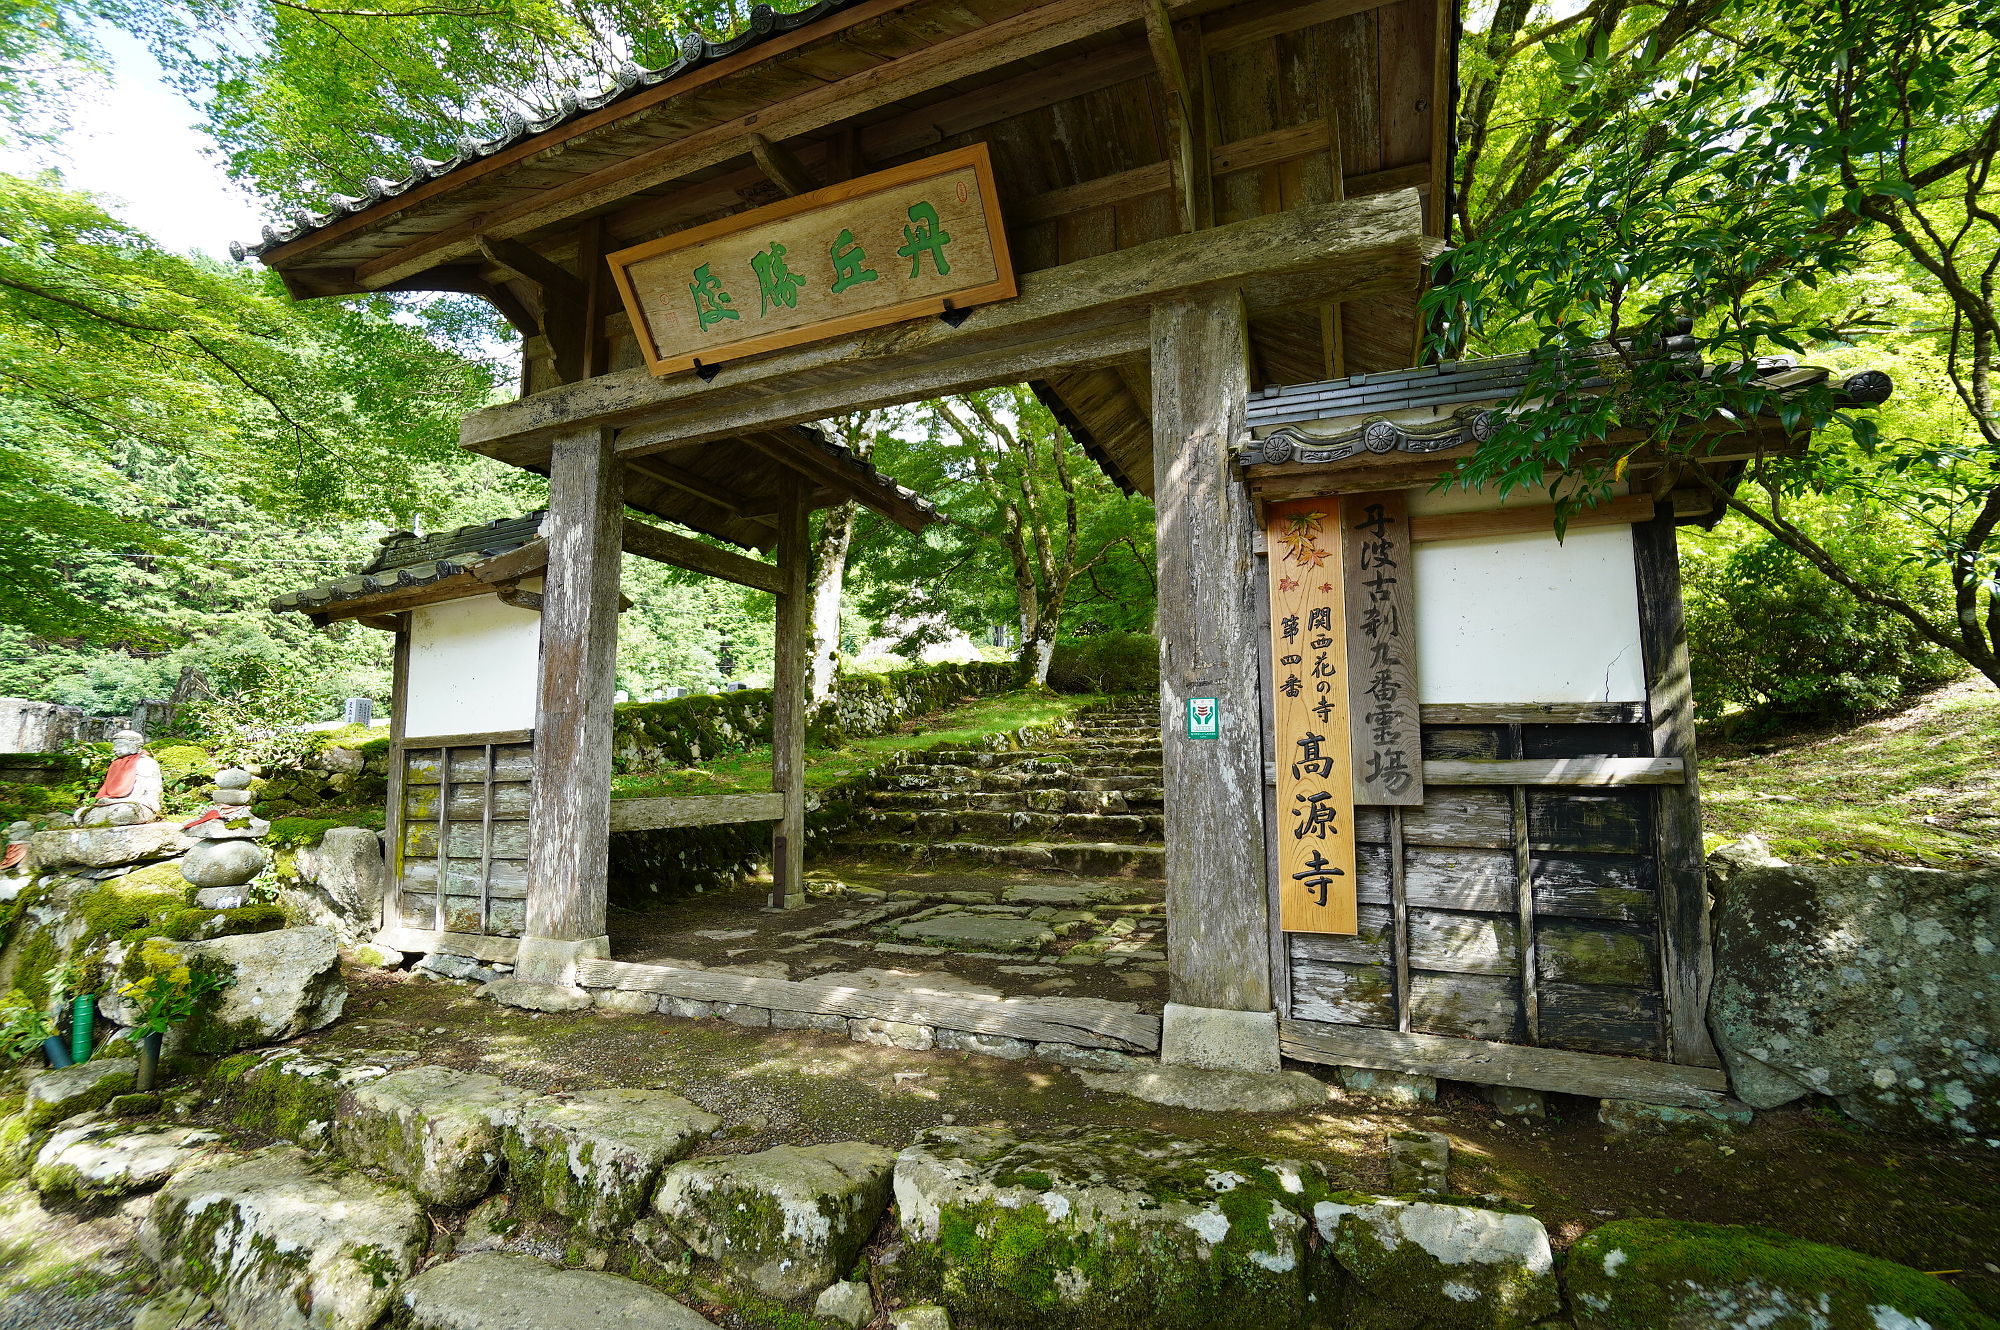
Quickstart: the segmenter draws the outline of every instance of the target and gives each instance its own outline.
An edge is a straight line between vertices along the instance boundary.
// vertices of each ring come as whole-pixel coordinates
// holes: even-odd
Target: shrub
[[[1731,521],[1710,534],[1688,534],[1681,554],[1696,713],[1709,720],[1739,708],[1752,713],[1742,722],[1753,728],[1845,719],[1889,706],[1914,692],[1963,675],[1963,661],[1920,637],[1906,618],[1860,601],[1771,537],[1745,522]],[[1815,511],[1790,513],[1858,578],[1922,605],[1939,605],[1949,594],[1935,573],[1906,560],[1915,543],[1893,520],[1824,503]]]
[[[1151,635],[1139,633],[1108,633],[1079,638],[1066,638],[1056,642],[1046,682],[1056,691],[1074,693],[1140,693],[1157,691],[1159,684],[1158,644]]]

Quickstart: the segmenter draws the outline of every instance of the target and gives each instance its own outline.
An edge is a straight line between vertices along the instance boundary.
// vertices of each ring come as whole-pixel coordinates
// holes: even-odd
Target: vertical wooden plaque
[[[1326,498],[1285,501],[1266,507],[1273,668],[1278,859],[1281,889],[1280,926],[1284,931],[1351,934],[1357,931],[1356,883],[1345,582],[1340,500]]]
[[[1361,805],[1420,806],[1424,800],[1417,680],[1410,530],[1405,494],[1399,490],[1344,496],[1341,501],[1342,557],[1346,607],[1354,803]]]

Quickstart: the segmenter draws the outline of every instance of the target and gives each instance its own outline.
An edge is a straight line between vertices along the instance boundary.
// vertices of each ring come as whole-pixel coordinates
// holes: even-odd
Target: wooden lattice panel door
[[[397,805],[399,913],[404,928],[493,937],[518,937],[524,928],[533,751],[530,741],[480,737],[470,742],[408,742],[402,747]]]

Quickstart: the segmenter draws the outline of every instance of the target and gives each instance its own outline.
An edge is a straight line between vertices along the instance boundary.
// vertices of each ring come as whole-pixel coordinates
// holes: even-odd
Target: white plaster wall
[[[1622,525],[1572,529],[1562,543],[1550,531],[1421,543],[1416,548],[1414,573],[1421,702],[1431,703],[1521,703],[1643,700],[1646,696],[1631,527]],[[1479,494],[1411,492],[1413,512],[1465,511],[1550,502],[1548,494],[1515,492],[1505,505]]]
[[[540,615],[485,595],[417,608],[412,613],[406,692],[405,736],[410,738],[532,729],[536,720]]]

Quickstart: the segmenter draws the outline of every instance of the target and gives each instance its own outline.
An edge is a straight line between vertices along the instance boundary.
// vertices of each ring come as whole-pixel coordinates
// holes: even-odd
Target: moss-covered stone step
[[[1883,1327],[1935,1330],[1992,1330],[1999,1323],[1981,1313],[1965,1294],[1938,1279],[1907,1266],[1764,1229],[1656,1219],[1630,1219],[1611,1222],[1581,1238],[1569,1252],[1564,1272],[1579,1330],[1724,1330],[1742,1326],[1824,1327],[1828,1330],[1879,1330]]]
[[[896,1152],[867,1142],[845,1141],[815,1146],[781,1146],[749,1155],[705,1157],[674,1164],[664,1172],[654,1203],[655,1216],[673,1237],[733,1281],[773,1300],[807,1306],[825,1287],[848,1274],[887,1207]]]
[[[182,1170],[162,1187],[140,1231],[141,1248],[170,1284],[189,1288],[211,1299],[227,1325],[265,1330],[371,1330],[382,1317],[398,1285],[412,1274],[426,1248],[431,1225],[412,1193],[287,1144],[249,1153],[227,1153]]]
[[[1083,790],[1057,786],[1038,789],[993,790],[971,789],[926,790],[890,790],[869,796],[865,802],[869,807],[880,810],[941,811],[1028,811],[1052,813],[1120,813],[1131,811],[1122,791],[1098,789]]]
[[[713,1322],[661,1292],[630,1279],[598,1271],[555,1268],[531,1256],[488,1251],[430,1267],[398,1290],[388,1324],[391,1330],[509,1330],[513,1327],[589,1327],[593,1330],[717,1330]]]
[[[1092,876],[1158,878],[1164,875],[1164,847],[1156,845],[1074,842],[1027,842],[997,845],[962,841],[913,841],[878,839],[856,834],[839,842],[840,853],[880,862],[921,863],[963,861],[1042,871],[1058,871]]]
[[[893,835],[931,835],[958,839],[979,838],[983,840],[1018,838],[1045,841],[1077,839],[1098,842],[1109,840],[1134,843],[1159,843],[1163,837],[1163,819],[1157,814],[1054,813],[993,811],[940,811],[864,810],[857,815],[857,824],[865,830]]]

